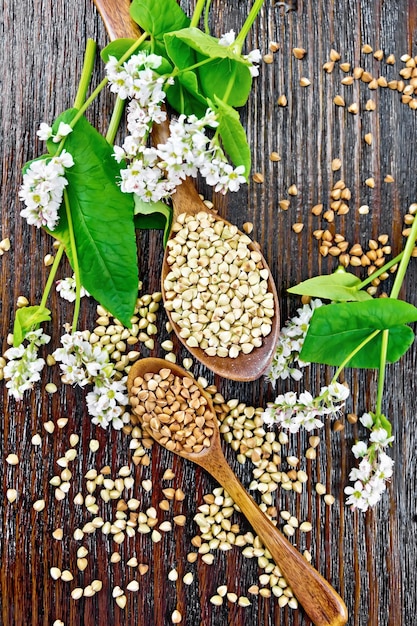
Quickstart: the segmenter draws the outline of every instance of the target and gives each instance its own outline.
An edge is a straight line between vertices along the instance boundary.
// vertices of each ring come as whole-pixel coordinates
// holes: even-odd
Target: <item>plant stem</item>
[[[401,260],[404,254],[404,249],[398,255],[389,261],[380,268],[379,268],[369,276],[360,283],[357,287],[358,291],[362,289],[376,278],[377,278],[382,274],[387,271]]]
[[[125,106],[125,101],[118,96],[115,103],[110,122],[105,138],[110,145],[113,145],[115,138]]]
[[[386,363],[387,355],[389,332],[389,328],[382,331],[381,352],[378,376],[377,393],[377,399],[376,403],[375,412],[376,416],[381,416],[383,395],[385,380]]]
[[[403,255],[396,276],[392,290],[390,296],[392,298],[397,298],[402,285],[409,262],[414,248],[416,244],[417,234],[417,215],[413,221],[410,233],[403,251]]]
[[[178,68],[172,72],[169,76],[171,77],[175,77],[184,73],[185,72],[191,71],[207,64],[214,61],[218,60],[217,58],[207,57],[207,58],[192,65],[185,68],[178,69]]]
[[[206,0],[197,0],[197,3],[190,23],[190,27],[197,27],[199,21],[205,5],[206,4]]]
[[[264,0],[256,0],[248,16],[233,45],[236,46],[236,43],[240,52],[242,50],[243,44],[248,33],[260,10],[263,4]]]
[[[389,298],[397,299],[404,280],[406,272],[417,237],[417,218],[415,218],[413,222],[411,230],[402,254],[402,256],[391,293]],[[382,338],[380,360],[377,393],[377,399],[375,412],[377,417],[381,415],[383,394],[385,379],[386,364],[389,334],[389,330],[387,329],[383,331]]]
[[[212,0],[207,0],[205,8],[204,17],[204,29],[206,34],[210,34],[209,23],[209,12]]]
[[[332,383],[337,381],[340,374],[350,360],[362,349],[373,339],[382,331],[378,329],[374,331],[367,337],[355,348],[348,355],[337,369],[332,379]]]
[[[94,101],[107,84],[109,78],[105,77],[94,90],[90,95],[88,99],[85,100],[84,104],[80,108],[77,113],[71,121],[69,125],[73,128],[81,117],[83,116],[85,112]]]
[[[93,70],[96,50],[96,43],[92,39],[88,39],[85,51],[83,66],[76,96],[74,103],[74,108],[79,109],[85,101],[88,88],[90,83]]]
[[[63,255],[64,249],[64,244],[61,243],[58,249],[52,266],[45,286],[40,304],[40,309],[42,310],[46,308],[46,303],[50,293],[54,280],[56,276],[57,270]]]

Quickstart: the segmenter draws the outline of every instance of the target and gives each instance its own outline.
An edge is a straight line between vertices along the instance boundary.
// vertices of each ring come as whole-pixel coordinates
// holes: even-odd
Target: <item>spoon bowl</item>
[[[222,451],[219,431],[216,418],[214,417],[209,446],[198,452],[188,452],[183,449],[174,451],[180,456],[199,465],[215,478],[228,493],[251,524],[283,574],[296,597],[316,626],[341,626],[347,622],[347,612],[344,602],[332,587],[286,538],[260,509],[253,499],[246,491],[228,464]],[[145,358],[134,363],[130,370],[127,381],[129,397],[133,411],[142,420],[146,400],[140,396],[141,385],[147,374],[157,374],[164,370],[169,370],[182,381],[186,379],[197,388],[206,401],[205,410],[210,416],[215,416],[215,411],[211,398],[197,382],[192,378],[191,374],[178,365],[169,363],[165,359]],[[146,429],[147,434],[153,436],[151,429]],[[163,446],[172,450],[167,444]],[[162,445],[160,440],[155,440]],[[145,411],[149,411],[148,405]]]
[[[268,291],[272,294],[274,303],[274,316],[272,320],[271,332],[264,338],[261,346],[256,348],[249,354],[240,353],[236,358],[213,356],[208,356],[203,349],[189,347],[179,333],[180,329],[172,318],[171,313],[167,311],[168,318],[176,335],[194,357],[217,375],[236,381],[251,381],[259,378],[269,366],[274,354],[280,329],[279,306],[276,287],[267,264],[262,255],[262,266],[268,270]],[[141,34],[137,24],[132,21],[129,12],[130,0],[93,0],[102,18],[111,41],[117,38],[138,38]],[[180,213],[191,215],[204,211],[213,215],[214,219],[230,225],[228,221],[212,213],[201,199],[191,179],[187,178],[177,187],[176,192],[172,194],[173,214],[173,224]],[[169,135],[169,120],[164,123],[154,125],[152,135],[154,144],[164,143]],[[162,293],[165,302],[164,281],[170,269],[166,259],[168,254],[165,250],[161,276],[162,282]],[[257,244],[252,242],[248,247],[261,253]]]

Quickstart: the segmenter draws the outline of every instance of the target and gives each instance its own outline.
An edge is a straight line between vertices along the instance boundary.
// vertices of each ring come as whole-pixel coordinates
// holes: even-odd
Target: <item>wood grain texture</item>
[[[335,228],[354,244],[387,232],[394,255],[402,248],[402,217],[417,196],[415,143],[417,119],[398,93],[384,88],[371,92],[363,83],[341,86],[342,71],[326,74],[322,69],[332,47],[340,51],[342,59],[388,78],[398,78],[401,54],[416,54],[417,14],[415,0],[298,1],[297,10],[289,12],[267,0],[249,37],[248,50],[258,46],[265,53],[270,40],[281,44],[271,65],[263,65],[243,116],[253,153],[253,171],[264,173],[264,185],[253,183],[233,197],[215,199],[222,216],[241,227],[246,220],[255,223],[254,236],[260,243],[278,286],[283,321],[296,310],[299,303],[285,292],[288,287],[320,271],[326,272],[336,268],[336,259],[320,257],[312,231],[326,223],[309,211],[316,202],[328,205],[332,183],[341,177],[352,191],[349,214],[335,220]],[[156,447],[151,452],[151,466],[134,470],[137,481],[152,478],[153,493],[141,494],[144,506],[157,505],[162,497],[164,468],[173,466],[176,486],[184,488],[186,500],[175,503],[175,513],[186,512],[188,525],[167,535],[156,546],[140,535],[119,547],[124,560],[136,552],[140,561],[151,566],[148,574],[140,578],[140,592],[129,594],[126,610],[119,609],[110,595],[114,585],[124,586],[132,575],[123,564],[109,565],[110,539],[96,535],[84,539],[90,552],[88,568],[73,583],[53,582],[48,571],[53,564],[76,571],[76,543],[70,533],[86,521],[83,509],[72,504],[72,498],[82,487],[86,470],[107,464],[116,469],[131,459],[124,434],[104,431],[92,426],[87,416],[82,391],[60,386],[58,393],[50,397],[38,387],[21,404],[9,399],[0,385],[1,512],[0,621],[5,626],[23,625],[50,626],[58,617],[68,626],[124,625],[169,626],[171,613],[177,605],[187,626],[311,626],[302,612],[279,608],[275,599],[253,597],[251,606],[245,609],[228,603],[216,608],[208,601],[221,583],[244,595],[260,574],[255,559],[245,559],[239,550],[215,554],[214,566],[186,561],[196,529],[192,519],[204,495],[217,486],[204,472]],[[417,554],[416,452],[417,442],[414,420],[417,410],[414,377],[417,350],[415,345],[398,364],[388,367],[384,409],[391,418],[396,439],[391,451],[395,464],[395,477],[377,510],[362,516],[345,509],[343,490],[354,461],[350,450],[355,438],[364,435],[361,426],[348,424],[337,434],[326,424],[316,461],[301,460],[311,478],[303,494],[292,500],[284,490],[277,490],[277,507],[292,507],[300,519],[312,519],[312,535],[296,535],[298,547],[311,549],[314,565],[339,590],[348,607],[351,626],[407,626],[414,624],[417,601],[415,566]],[[5,0],[1,6],[2,110],[0,145],[2,159],[0,239],[10,237],[12,249],[0,258],[0,337],[4,351],[18,295],[24,295],[34,304],[40,300],[47,273],[42,260],[52,249],[50,237],[27,226],[19,216],[18,192],[22,165],[42,152],[35,133],[40,121],[50,121],[74,101],[86,38],[94,38],[102,48],[108,39],[92,1],[36,0],[30,4]],[[235,383],[220,379],[198,366],[194,370],[216,384],[226,399],[235,398],[252,406],[262,406],[275,395],[265,382]],[[140,263],[144,294],[158,289],[163,250],[161,233],[140,235]],[[59,469],[55,461],[66,452],[72,432],[82,436],[73,469],[71,496],[58,504],[48,481]],[[213,0],[211,28],[218,35],[242,24],[250,2]],[[372,372],[346,372],[353,394],[347,410],[361,413],[372,408],[377,382]],[[88,114],[100,131],[105,131],[111,114],[112,95],[106,93]],[[58,346],[62,325],[71,317],[71,306],[63,307],[54,293],[49,306],[57,313],[50,344]],[[331,102],[337,93],[363,107],[371,96],[378,110],[354,116]],[[103,591],[90,598],[72,601],[69,590],[97,578],[103,580]],[[329,369],[314,367],[306,372],[304,386],[315,391],[332,377]],[[231,447],[224,446],[227,458],[246,487],[252,478],[250,464],[240,466]],[[360,52],[364,42],[397,57],[393,67]],[[416,305],[416,268],[413,264],[400,295]],[[326,506],[313,489],[318,480],[336,497],[333,507]],[[83,305],[80,328],[94,327],[95,305]],[[306,436],[294,436],[287,453],[303,455],[308,445]],[[42,423],[68,416],[68,426],[46,435]],[[287,211],[277,209],[292,183],[300,190]],[[47,507],[41,515],[34,512],[31,503],[46,493]],[[63,542],[54,541],[50,533],[62,523],[67,531]],[[10,506],[4,496],[9,487],[18,489],[18,501]],[[21,457],[18,467],[6,465],[5,456],[14,451]],[[195,583],[187,588],[180,579],[187,570],[195,572]],[[43,383],[60,380],[55,367],[45,371]],[[176,584],[167,580],[167,572],[175,565],[181,573]],[[95,456],[89,451],[88,442],[93,436],[102,444]],[[290,53],[294,46],[308,50],[301,62]],[[44,440],[39,448],[31,446],[31,436],[38,431]],[[338,156],[343,169],[333,174],[330,164]],[[368,203],[370,215],[359,217],[357,207]],[[287,94],[288,107],[277,106],[278,95]],[[268,159],[273,149],[283,157],[277,164]],[[305,224],[298,236],[291,228],[296,220]],[[311,79],[311,87],[299,87],[300,76]],[[370,175],[376,180],[374,190],[363,185]],[[371,148],[362,139],[367,132],[374,134]],[[98,62],[94,83],[104,73]],[[392,174],[395,183],[384,183],[385,175]],[[188,11],[194,3],[187,0],[181,5]],[[70,275],[67,264],[60,275]]]

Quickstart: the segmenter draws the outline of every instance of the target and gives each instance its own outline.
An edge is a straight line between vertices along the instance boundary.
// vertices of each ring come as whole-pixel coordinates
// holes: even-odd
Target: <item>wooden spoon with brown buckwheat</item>
[[[226,327],[235,309],[236,321],[243,320],[237,333],[248,335],[247,340],[238,342],[235,335],[233,339],[227,335],[228,330],[218,329],[212,341],[216,347],[205,345],[201,341],[208,343],[207,337],[197,339],[199,330],[190,338],[187,330],[179,326],[183,318],[182,310],[174,310],[178,299],[170,288],[169,276],[172,270],[169,246],[165,251],[161,275],[162,279],[162,292],[167,313],[175,333],[191,354],[213,372],[225,378],[238,381],[251,381],[260,377],[270,364],[276,348],[280,328],[279,307],[276,287],[270,271],[257,243],[249,242],[249,238],[225,220],[211,212],[200,197],[191,179],[187,177],[172,195],[173,213],[172,227],[170,238],[174,241],[175,229],[179,230],[181,226],[176,223],[179,216],[195,216],[204,213],[213,221],[213,228],[223,224],[228,232],[232,229],[237,231],[235,237],[245,239],[248,250],[248,268],[254,259],[260,282],[265,290],[263,299],[265,303],[273,303],[273,309],[264,310],[262,302],[257,306],[251,308],[251,319],[247,326],[251,326],[253,317],[257,318],[257,326],[255,330],[245,331],[245,318],[248,314],[244,307],[250,303],[249,297],[241,306],[231,296],[230,301],[234,300]],[[136,38],[140,36],[138,26],[131,20],[129,12],[130,0],[94,0],[111,39],[122,38]],[[154,125],[152,136],[155,144],[164,143],[169,135],[169,120],[168,122]],[[203,319],[206,309],[201,310],[199,297],[193,299],[193,307],[196,315]],[[213,300],[212,294],[207,290],[203,297]],[[260,319],[256,309],[264,314],[263,324]],[[203,272],[200,265],[196,273]],[[252,332],[258,336],[252,338]],[[222,306],[216,308],[221,312]],[[207,329],[208,322],[204,322]],[[231,336],[234,328],[232,324]]]
[[[144,431],[162,445],[178,455],[199,465],[215,478],[233,499],[259,536],[278,566],[300,604],[316,626],[343,626],[347,620],[347,610],[343,601],[336,591],[284,536],[260,509],[241,484],[223,456],[215,411],[211,398],[197,382],[182,368],[163,359],[146,358],[133,363],[128,376],[128,393],[133,412],[141,421]]]

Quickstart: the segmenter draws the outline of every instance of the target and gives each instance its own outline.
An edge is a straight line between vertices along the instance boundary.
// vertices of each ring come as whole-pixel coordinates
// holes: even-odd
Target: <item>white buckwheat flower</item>
[[[244,58],[250,63],[249,70],[252,77],[257,77],[259,74],[258,64],[259,64],[262,58],[262,55],[259,49],[255,49],[248,54],[249,55],[244,55]]]
[[[109,355],[107,351],[100,346],[92,344],[85,339],[82,332],[78,331],[72,334],[64,334],[61,338],[62,347],[54,351],[53,356],[55,360],[61,363],[60,367],[63,375],[63,382],[70,384],[76,384],[82,387],[89,383],[93,383],[93,377],[101,376],[108,377],[108,369],[113,367],[109,364]]]
[[[317,428],[322,428],[324,424],[320,418],[325,417],[332,414],[337,415],[344,406],[343,400],[349,395],[349,391],[342,385],[339,386],[344,388],[343,392],[336,387],[337,383],[332,383],[331,386],[322,388],[319,396],[314,398],[310,392],[306,391],[300,393],[298,397],[294,392],[288,392],[284,394],[278,395],[274,402],[269,404],[266,410],[262,415],[264,423],[269,424],[278,423],[281,428],[287,429],[292,433],[296,433],[302,427],[309,432]],[[335,404],[336,401],[343,401],[339,404]]]
[[[87,394],[86,399],[88,412],[92,418],[92,422],[106,428],[111,424],[114,429],[121,429],[126,421],[124,408],[128,403],[126,377],[119,382],[114,379],[115,371],[109,357],[108,351],[100,346],[91,344],[85,338],[82,332],[78,332],[71,334],[66,334],[61,337],[62,348],[55,350],[53,354],[55,360],[60,362],[63,382],[84,387],[90,384],[94,385],[93,390]]]
[[[394,461],[386,453],[384,449],[393,441],[394,437],[390,436],[386,429],[380,426],[380,421],[376,416],[366,412],[359,420],[371,431],[369,439],[370,445],[364,441],[359,441],[351,448],[354,456],[361,459],[358,467],[351,470],[348,478],[355,484],[345,487],[344,491],[348,497],[346,503],[352,509],[358,509],[364,512],[377,503],[386,489],[386,483],[392,477]]]
[[[73,131],[72,127],[68,124],[64,122],[60,122],[55,136],[54,135],[52,141],[55,143],[59,143],[62,139],[62,138],[67,136]]]
[[[58,212],[62,202],[63,192],[68,182],[64,175],[65,169],[74,166],[73,157],[64,149],[60,155],[50,158],[38,159],[30,164],[23,177],[23,183],[19,191],[19,197],[27,207],[21,211],[21,216],[27,219],[28,223],[38,228],[46,226],[50,230],[54,230],[59,220]]]
[[[95,385],[93,391],[88,394],[86,399],[89,413],[92,417],[92,423],[101,425],[104,429],[111,423],[116,430],[120,430],[126,421],[122,418],[124,411],[123,407],[128,404],[128,400],[126,382],[126,377],[120,381],[117,381],[106,378]]]
[[[277,380],[291,378],[297,381],[301,379],[302,375],[301,369],[308,365],[299,359],[299,355],[307,332],[311,317],[315,309],[322,305],[321,300],[315,299],[297,310],[297,314],[287,322],[282,329],[278,342],[274,356],[269,369],[266,373],[266,378],[274,387]]]
[[[146,202],[154,202],[168,198],[187,176],[197,177],[198,172],[206,178],[206,182],[215,187],[216,192],[237,191],[242,183],[246,181],[244,175],[244,166],[232,168],[220,146],[206,135],[206,127],[215,128],[218,124],[215,113],[209,108],[201,119],[193,115],[189,116],[181,115],[170,123],[170,134],[166,142],[150,149],[146,146],[149,133],[153,123],[159,123],[165,119],[165,112],[161,112],[158,119],[149,114],[149,109],[144,109],[138,101],[134,100],[129,106],[128,119],[128,129],[130,133],[125,139],[122,147],[114,147],[114,157],[119,162],[126,159],[127,167],[121,170],[121,190],[126,193],[134,193]]]
[[[148,54],[144,52],[140,52],[131,56],[130,59],[121,65],[115,57],[110,56],[106,68],[107,75],[109,82],[111,91],[118,94],[121,99],[125,99],[129,98],[138,100],[144,108],[151,106],[157,106],[166,99],[163,89],[166,79],[158,75],[154,70],[158,69],[162,62],[162,57],[154,54]]]
[[[50,341],[50,337],[43,333],[42,329],[38,329],[27,334],[25,338],[27,345],[21,344],[17,347],[9,348],[4,354],[8,362],[4,368],[4,376],[6,380],[6,386],[9,390],[9,393],[17,400],[21,400],[25,391],[33,388],[33,384],[40,380],[40,374],[45,364],[45,360],[38,357],[38,351],[39,347],[46,344]]]
[[[387,431],[383,428],[375,428],[371,433],[370,437],[370,441],[377,444],[378,446],[385,447],[389,445],[394,439],[394,436],[389,437]]]
[[[36,134],[37,134],[39,138],[43,141],[47,141],[48,139],[52,137],[52,127],[48,125],[48,124],[44,122],[40,124],[39,129]]]
[[[221,36],[218,41],[219,45],[226,47],[227,47],[233,44],[235,40],[235,31],[232,29],[226,33]]]
[[[243,165],[233,168],[229,163],[225,163],[220,171],[220,177],[215,187],[215,191],[220,192],[224,194],[228,191],[234,192],[239,190],[241,184],[247,182],[244,176],[245,168]]]
[[[70,134],[74,129],[68,124],[64,122],[60,122],[57,131],[54,136],[52,127],[45,123],[41,123],[37,132],[38,137],[43,141],[46,141],[51,138],[54,143],[59,143],[62,139]]]
[[[76,298],[76,282],[74,274],[72,277],[68,277],[57,281],[56,286],[56,290],[62,298],[70,302],[74,302]],[[81,285],[80,293],[80,297],[90,296],[86,289]]]

